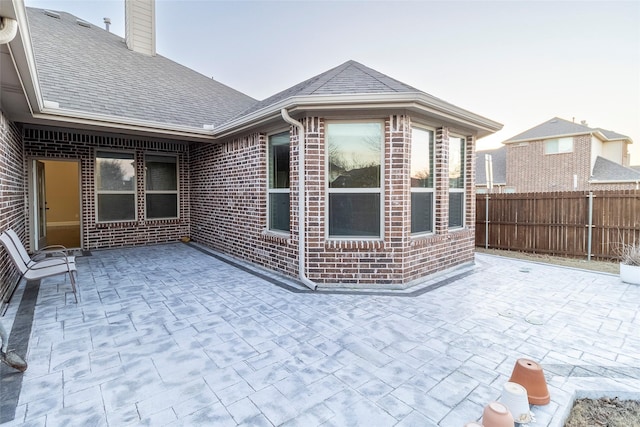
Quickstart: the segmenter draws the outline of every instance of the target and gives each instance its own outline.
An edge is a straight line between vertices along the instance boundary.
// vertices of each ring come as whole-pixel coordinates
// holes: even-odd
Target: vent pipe
[[[105,30],[108,32],[110,32],[110,27],[111,21],[109,17],[108,17],[103,18],[103,19],[105,26]]]

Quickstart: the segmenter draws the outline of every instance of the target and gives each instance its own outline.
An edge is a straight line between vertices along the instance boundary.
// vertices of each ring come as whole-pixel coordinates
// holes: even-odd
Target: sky
[[[635,142],[631,147],[631,165],[640,165],[640,1],[413,1],[392,0],[380,1],[312,0],[286,1],[156,0],[156,41],[158,53],[257,99],[265,98],[352,59],[455,105],[503,124],[503,130],[478,140],[478,149],[498,148],[503,141],[555,117],[606,129],[629,136]],[[27,6],[68,12],[103,28],[103,17],[110,17],[112,32],[124,37],[124,0],[24,0]]]

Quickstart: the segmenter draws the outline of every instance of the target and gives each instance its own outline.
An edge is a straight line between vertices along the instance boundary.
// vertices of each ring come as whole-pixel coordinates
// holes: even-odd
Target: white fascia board
[[[12,42],[7,45],[15,68],[31,112],[39,111],[43,104],[42,97],[38,80],[34,54],[33,52],[25,6],[22,0],[12,0],[16,21],[18,22],[18,33]]]
[[[630,178],[632,179],[617,179],[607,180],[589,179],[588,181],[589,183],[598,184],[607,184],[626,183],[632,183],[639,184],[640,182],[640,178],[634,178],[636,179]]]
[[[173,125],[162,123],[103,115],[74,110],[47,108],[43,108],[41,113],[33,114],[34,119],[53,121],[61,123],[78,124],[101,127],[121,131],[126,130],[166,135],[167,136],[196,138],[212,140],[213,131],[209,129],[177,125]]]
[[[335,95],[294,96],[285,99],[220,126],[215,132],[214,137],[221,138],[233,134],[280,116],[280,109],[285,108],[294,112],[298,110],[317,110],[343,109],[347,110],[360,109],[410,109],[422,111],[432,115],[490,133],[500,130],[503,125],[499,123],[457,107],[423,93],[390,93]]]

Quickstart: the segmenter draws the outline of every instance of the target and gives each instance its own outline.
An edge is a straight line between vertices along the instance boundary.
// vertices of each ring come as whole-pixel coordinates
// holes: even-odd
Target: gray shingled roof
[[[591,179],[598,181],[633,181],[640,180],[640,172],[633,169],[625,167],[619,164],[599,156],[598,156],[594,165]]]
[[[618,133],[600,128],[591,128],[585,125],[572,122],[556,117],[536,126],[505,141],[505,143],[520,141],[530,141],[544,139],[564,135],[572,135],[587,134],[598,131],[609,140],[630,139],[629,137]]]
[[[537,140],[561,135],[586,134],[590,133],[594,130],[587,126],[569,121],[556,117],[555,117],[547,121],[513,137],[508,139],[505,143],[517,141],[524,141]]]
[[[27,8],[27,13],[42,94],[45,100],[59,103],[60,108],[132,119],[200,128],[206,124],[220,125],[255,103],[254,99],[214,80],[159,55],[151,57],[128,50],[123,38],[92,25],[88,28],[78,24],[75,16],[62,12],[59,19],[45,15],[43,9]]]
[[[330,70],[313,77],[257,103],[239,115],[242,116],[277,103],[288,98],[295,96],[322,95],[392,93],[425,93],[417,89],[352,60],[350,60]]]
[[[476,185],[486,185],[485,160],[485,154],[490,154],[492,157],[492,161],[493,179],[494,185],[506,185],[506,147],[504,146],[497,149],[489,150],[476,151]]]

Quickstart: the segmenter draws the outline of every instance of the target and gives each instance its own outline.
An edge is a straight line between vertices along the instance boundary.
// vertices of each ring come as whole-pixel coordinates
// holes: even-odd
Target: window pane
[[[290,142],[288,132],[269,136],[269,188],[289,188],[290,184]]]
[[[97,190],[122,191],[133,191],[135,188],[135,175],[134,158],[133,154],[120,153],[98,152],[96,158],[96,180]]]
[[[410,174],[412,187],[433,188],[433,133],[432,131],[415,128],[412,129],[411,164],[411,169]]]
[[[290,232],[290,202],[289,193],[269,193],[269,229]]]
[[[158,191],[177,191],[177,161],[176,157],[162,156],[145,156],[146,188],[147,190]]]
[[[330,236],[353,236],[376,237],[380,235],[380,194],[354,194],[352,193],[346,194],[333,193],[329,195],[329,232]]]
[[[110,221],[133,220],[135,219],[135,194],[98,194],[98,221]]]
[[[463,211],[464,193],[462,192],[449,193],[449,228],[463,227]]]
[[[411,233],[433,232],[433,193],[429,192],[413,192],[411,195]]]
[[[177,194],[146,194],[146,218],[175,218],[178,216],[177,205]]]
[[[378,122],[370,123],[327,123],[327,143],[329,160],[329,188],[380,188],[380,172],[383,131],[382,123]]]
[[[450,188],[464,188],[464,145],[464,139],[457,137],[450,137],[449,142],[449,172]]]

